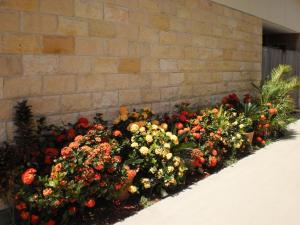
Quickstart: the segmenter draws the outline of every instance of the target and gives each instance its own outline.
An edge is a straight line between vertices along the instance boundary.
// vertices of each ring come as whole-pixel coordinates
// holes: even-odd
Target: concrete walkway
[[[137,214],[122,221],[119,225],[300,225],[300,120],[290,126],[291,135],[262,149],[254,154],[240,161],[236,164],[221,171],[217,174],[211,176],[197,183],[190,188],[182,192],[176,196],[165,199],[141,211]]]

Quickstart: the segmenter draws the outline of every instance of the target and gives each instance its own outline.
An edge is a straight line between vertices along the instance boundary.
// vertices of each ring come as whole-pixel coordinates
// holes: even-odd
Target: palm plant
[[[274,116],[272,116],[272,124],[273,130],[277,133],[283,133],[286,129],[288,124],[292,122],[294,119],[291,115],[294,109],[294,103],[293,99],[289,95],[292,91],[299,87],[300,83],[298,78],[295,76],[288,78],[285,76],[292,71],[292,67],[288,65],[278,65],[278,67],[274,68],[271,73],[270,78],[259,88],[261,105],[261,112],[268,111],[266,106],[272,104],[272,108],[276,109],[278,113]]]

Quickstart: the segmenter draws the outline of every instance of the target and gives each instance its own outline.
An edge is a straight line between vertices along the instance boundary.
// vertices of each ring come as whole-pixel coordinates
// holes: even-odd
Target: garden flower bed
[[[43,118],[35,121],[30,108],[24,100],[16,106],[15,123],[17,127],[14,144],[3,145],[1,152],[1,176],[8,178],[0,184],[15,204],[16,222],[20,224],[91,224],[95,223],[111,224],[158,200],[181,190],[192,183],[209,175],[225,167],[265,145],[274,138],[283,136],[287,126],[292,120],[293,103],[288,93],[299,85],[296,78],[284,79],[283,75],[291,70],[288,66],[280,66],[272,72],[271,79],[260,88],[257,95],[245,95],[242,101],[235,93],[224,97],[218,106],[206,109],[195,109],[184,103],[177,106],[177,111],[171,114],[157,115],[149,109],[129,112],[125,106],[120,107],[120,114],[109,127],[100,114],[96,115],[93,122],[81,117],[76,123],[63,126],[45,125]]]

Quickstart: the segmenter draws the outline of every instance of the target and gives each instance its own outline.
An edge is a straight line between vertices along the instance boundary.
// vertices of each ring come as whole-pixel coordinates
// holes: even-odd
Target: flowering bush
[[[95,198],[116,199],[121,185],[127,178],[127,173],[122,163],[122,158],[116,154],[118,147],[117,143],[113,141],[109,142],[109,131],[102,124],[95,124],[84,136],[80,135],[76,136],[73,142],[61,149],[60,156],[53,164],[50,176],[36,178],[36,169],[32,168],[27,169],[22,176],[22,181],[24,185],[20,190],[18,194],[18,204],[24,207],[18,207],[20,211],[20,217],[23,221],[31,219],[23,215],[27,214],[30,205],[30,215],[42,215],[40,219],[45,220],[53,218],[58,216],[61,221],[60,215],[72,215],[76,213],[80,207],[93,208],[96,203]]]
[[[183,160],[172,151],[173,147],[179,144],[177,136],[170,132],[166,132],[167,128],[167,124],[158,125],[150,123],[146,123],[145,126],[138,126],[138,124],[131,124],[130,129],[132,133],[131,142],[131,148],[128,159],[126,163],[135,168],[138,172],[133,184],[129,190],[131,193],[140,192],[144,192],[149,190],[153,191],[154,190],[159,193],[166,189],[169,189],[183,183],[186,169]]]

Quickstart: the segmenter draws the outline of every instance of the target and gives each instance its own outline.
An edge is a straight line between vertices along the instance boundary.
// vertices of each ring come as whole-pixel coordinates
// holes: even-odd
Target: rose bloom
[[[85,118],[80,118],[77,123],[77,127],[80,128],[88,128],[89,126],[89,121]]]
[[[82,135],[77,135],[74,140],[74,141],[79,142],[84,138]]]
[[[146,137],[145,138],[148,143],[151,143],[153,141],[153,137],[150,135],[146,135]]]
[[[52,194],[53,192],[51,188],[47,188],[43,190],[43,195],[46,197]]]
[[[121,137],[122,136],[122,132],[119,130],[114,130],[113,132],[113,136],[117,137]]]
[[[87,206],[89,208],[93,208],[94,207],[96,203],[95,204],[95,200],[91,199],[89,199],[89,200],[85,202],[85,206]]]
[[[76,140],[75,142],[71,142],[69,145],[69,147],[74,149],[79,147],[79,144]]]
[[[130,128],[129,128],[132,133],[136,133],[139,129],[139,126],[136,124],[134,123],[130,125]]]
[[[69,139],[73,139],[76,135],[76,133],[74,129],[72,128],[70,128],[67,132],[68,137]]]
[[[32,168],[27,169],[22,175],[21,178],[23,183],[29,185],[33,183],[36,175],[36,171],[37,173],[36,169]]]

